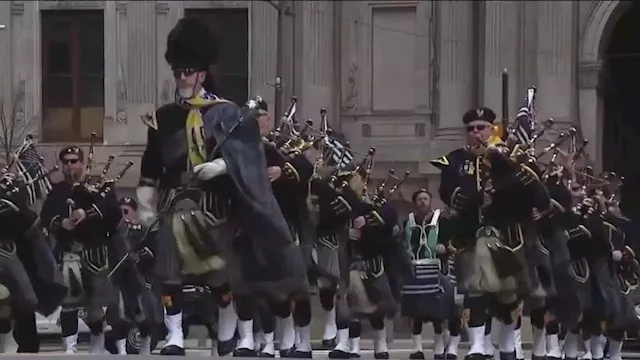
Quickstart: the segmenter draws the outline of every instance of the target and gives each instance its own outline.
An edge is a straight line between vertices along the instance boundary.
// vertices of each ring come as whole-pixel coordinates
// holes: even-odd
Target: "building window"
[[[247,101],[249,96],[248,83],[248,49],[249,43],[248,10],[244,8],[221,8],[217,9],[185,9],[185,15],[201,19],[204,23],[208,24],[218,43],[218,64],[212,68],[215,91],[217,95],[242,105]]]
[[[42,27],[42,100],[43,122],[42,141],[49,142],[89,141],[92,131],[102,137],[104,113],[104,19],[102,11],[71,10],[73,11],[43,11],[41,15]]]

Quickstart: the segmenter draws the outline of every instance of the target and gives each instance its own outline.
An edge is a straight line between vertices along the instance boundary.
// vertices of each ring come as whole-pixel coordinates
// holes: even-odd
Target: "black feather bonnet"
[[[175,27],[170,32],[167,39],[167,46],[165,55],[165,59],[172,69],[186,69],[207,70],[210,65],[217,63],[218,57],[217,41],[211,32],[208,26],[198,19],[191,17],[186,17],[179,20]]]

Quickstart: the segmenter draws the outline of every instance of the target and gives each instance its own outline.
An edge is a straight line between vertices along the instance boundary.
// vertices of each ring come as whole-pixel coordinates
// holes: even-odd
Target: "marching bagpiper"
[[[477,108],[464,113],[463,119],[467,132],[467,146],[430,162],[442,171],[440,186],[440,197],[455,213],[455,233],[453,237],[453,247],[457,249],[456,266],[458,273],[458,285],[464,287],[467,293],[464,300],[463,316],[466,317],[471,347],[466,358],[471,360],[484,358],[485,346],[485,325],[487,321],[487,309],[492,308],[495,316],[502,324],[499,346],[501,359],[515,359],[516,343],[515,339],[520,307],[520,278],[524,265],[519,251],[523,246],[525,239],[520,223],[531,219],[533,208],[547,209],[550,203],[534,171],[525,165],[510,159],[511,152],[493,132],[496,115],[490,108]]]
[[[372,167],[375,150],[371,149],[366,159],[349,174],[346,184],[355,194],[359,194],[360,202],[352,207],[352,219],[349,231],[346,259],[348,266],[347,274],[348,282],[345,294],[338,294],[343,307],[346,300],[352,321],[349,326],[348,343],[340,329],[338,333],[338,344],[329,354],[329,358],[339,358],[358,357],[360,352],[361,318],[368,318],[374,331],[374,358],[379,359],[389,359],[385,318],[394,314],[397,308],[397,304],[391,288],[389,267],[395,266],[389,256],[400,247],[404,248],[398,239],[399,230],[397,210],[387,200],[409,176],[408,172],[385,194],[385,186],[394,176],[390,175],[383,184],[369,194],[367,187]]]
[[[298,246],[302,240],[303,226],[307,220],[306,211],[306,199],[309,180],[313,172],[313,166],[304,154],[312,145],[314,141],[307,141],[301,133],[278,144],[276,134],[270,141],[267,137],[274,129],[273,119],[268,113],[268,104],[260,98],[258,105],[257,120],[264,144],[268,177],[271,182],[274,195],[288,224],[294,240]],[[310,333],[311,309],[308,294],[297,294],[296,298],[282,300],[269,297],[264,299],[269,308],[259,312],[264,344],[260,352],[259,357],[275,357],[274,337],[276,316],[280,323],[281,338],[280,340],[280,357],[312,358]],[[240,342],[233,356],[240,357],[252,357],[257,355],[255,351],[253,317],[256,313],[257,299],[249,296],[236,296],[235,300],[238,311]],[[299,335],[300,341],[296,343],[296,330]]]
[[[121,214],[115,192],[109,188],[114,184],[100,180],[98,185],[91,184],[91,164],[93,160],[93,136],[88,158],[86,164],[84,153],[78,146],[70,146],[61,150],[58,157],[62,165],[64,180],[54,185],[42,208],[41,217],[42,224],[57,241],[55,250],[58,256],[65,281],[70,288],[63,306],[60,319],[66,353],[75,353],[77,349],[78,329],[78,312],[86,310],[88,326],[91,332],[90,354],[104,353],[104,331],[105,313],[103,308],[117,303],[114,290],[106,279],[109,268],[111,245],[116,237],[120,236],[118,226],[121,221]]]
[[[117,286],[120,293],[116,314],[112,316],[107,315],[108,321],[116,333],[116,350],[120,354],[126,354],[126,336],[129,332],[130,323],[136,327],[140,335],[139,349],[135,349],[140,355],[151,354],[153,338],[158,338],[159,332],[164,323],[164,314],[157,289],[153,284],[152,272],[154,264],[154,257],[155,239],[150,233],[149,228],[142,225],[137,213],[138,206],[136,201],[129,197],[123,197],[119,202],[123,217],[122,223],[123,241],[115,246],[114,252],[120,260],[112,269],[110,273],[110,280]]]
[[[51,315],[61,304],[67,289],[63,282],[45,235],[37,222],[38,217],[31,207],[40,197],[46,195],[51,186],[47,176],[56,169],[46,170],[29,135],[21,147],[14,153],[10,163],[4,168],[0,181],[0,227],[3,235],[0,241],[0,273],[2,280],[0,287],[0,333],[4,347],[4,353],[38,353],[40,344],[35,323],[35,311],[47,316]]]
[[[235,346],[236,315],[231,304],[231,290],[235,295],[262,293],[284,298],[305,286],[306,276],[286,222],[272,193],[257,123],[254,118],[255,107],[253,102],[243,108],[207,92],[203,87],[210,66],[217,62],[216,43],[206,25],[193,18],[182,18],[168,36],[165,58],[172,69],[176,84],[176,102],[160,107],[155,113],[143,118],[148,127],[147,144],[142,158],[140,183],[136,191],[142,223],[151,224],[158,214],[156,263],[154,277],[162,286],[163,301],[166,311],[165,324],[168,329],[167,343],[160,353],[167,355],[184,355],[184,335],[182,329],[182,286],[186,283],[210,286],[219,305],[218,350],[219,355],[229,354]],[[237,246],[240,241],[248,246]]]

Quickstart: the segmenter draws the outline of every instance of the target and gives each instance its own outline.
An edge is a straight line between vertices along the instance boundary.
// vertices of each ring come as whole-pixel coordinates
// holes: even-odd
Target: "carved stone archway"
[[[617,22],[627,9],[632,5],[632,1],[608,0],[610,1],[599,1],[594,10],[590,12],[585,29],[580,38],[578,83],[579,87],[579,112],[581,129],[584,137],[590,141],[588,150],[598,169],[602,169],[603,129],[603,100],[598,92],[598,88],[601,83],[601,78],[604,53],[609,42],[611,34]]]

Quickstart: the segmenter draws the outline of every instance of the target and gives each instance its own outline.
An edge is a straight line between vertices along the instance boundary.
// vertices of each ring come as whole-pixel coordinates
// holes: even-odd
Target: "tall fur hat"
[[[168,64],[174,69],[187,69],[208,70],[210,65],[217,63],[218,57],[217,41],[207,26],[202,22],[196,18],[190,17],[186,17],[179,20],[175,27],[170,32],[167,39],[167,46],[165,54],[165,58]]]

